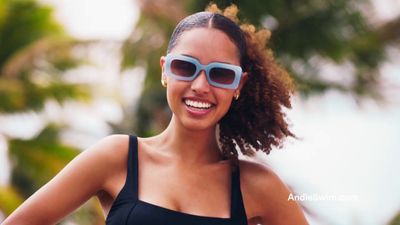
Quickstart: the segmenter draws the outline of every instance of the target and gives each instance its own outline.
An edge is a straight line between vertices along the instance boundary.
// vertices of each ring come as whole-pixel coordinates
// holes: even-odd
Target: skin
[[[208,84],[204,71],[192,82],[177,81],[164,75],[164,57],[160,57],[160,64],[163,69],[162,79],[167,80],[167,99],[173,114],[169,126],[159,135],[148,138],[138,138],[139,164],[139,199],[166,208],[191,214],[206,216],[228,218],[230,209],[230,178],[231,168],[228,160],[221,160],[215,135],[216,124],[228,110],[234,95],[238,93],[246,80],[247,76],[245,73],[238,90],[219,89]],[[3,225],[39,225],[54,224],[85,202],[92,196],[97,195],[107,216],[113,202],[125,183],[127,167],[128,147],[128,135],[110,135],[83,152],[66,166],[61,172],[32,196],[4,221]],[[240,160],[241,182],[242,195],[249,225],[261,224],[278,225],[307,224],[300,207],[296,202],[287,200],[290,192],[276,174],[264,165],[248,161]],[[196,58],[203,64],[217,61],[240,65],[236,47],[223,32],[210,28],[197,28],[184,32],[172,52],[178,54],[186,54]],[[206,116],[194,116],[188,112],[183,101],[184,98],[193,98],[211,102],[214,106]]]

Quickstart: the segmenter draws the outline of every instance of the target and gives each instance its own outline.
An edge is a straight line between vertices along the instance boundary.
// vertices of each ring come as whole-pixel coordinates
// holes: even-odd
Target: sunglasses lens
[[[189,77],[193,76],[196,71],[196,67],[193,63],[186,61],[178,59],[174,59],[171,63],[171,72],[176,75],[179,76],[185,77]]]
[[[235,78],[235,71],[230,69],[224,68],[212,68],[209,73],[210,77],[211,80],[217,83],[222,84],[231,84],[234,82]]]

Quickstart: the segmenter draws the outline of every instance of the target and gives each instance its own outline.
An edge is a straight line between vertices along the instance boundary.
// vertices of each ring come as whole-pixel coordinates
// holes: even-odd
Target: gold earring
[[[234,96],[235,100],[238,100],[240,96],[240,92],[239,92]]]
[[[163,87],[167,87],[167,82],[163,79],[161,79],[161,83]]]

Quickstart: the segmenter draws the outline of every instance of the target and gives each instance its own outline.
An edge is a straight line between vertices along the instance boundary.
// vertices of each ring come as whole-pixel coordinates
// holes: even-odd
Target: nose
[[[207,94],[210,90],[210,84],[209,84],[204,70],[201,70],[199,75],[192,81],[191,85],[191,89],[196,93],[201,95],[203,94]]]

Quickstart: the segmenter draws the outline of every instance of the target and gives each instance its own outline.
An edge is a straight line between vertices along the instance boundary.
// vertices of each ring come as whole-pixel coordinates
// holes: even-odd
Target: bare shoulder
[[[297,202],[288,200],[291,191],[276,173],[271,168],[264,164],[247,160],[240,160],[239,163],[241,175],[240,178],[242,191],[245,207],[249,217],[260,217],[264,222],[268,222],[268,224],[307,224],[304,215],[300,206]]]
[[[64,170],[72,172],[74,171],[78,171],[82,173],[86,172],[93,180],[93,183],[97,183],[100,184],[100,189],[103,183],[107,182],[110,177],[112,177],[121,170],[125,169],[126,163],[121,163],[126,161],[127,155],[127,151],[129,143],[129,135],[121,135],[110,135],[103,138],[98,141],[89,147],[81,153],[72,161],[67,166]],[[68,167],[71,167],[71,170],[68,170]]]
[[[269,186],[275,186],[275,185],[279,186],[283,185],[282,181],[281,180],[278,176],[271,168],[266,165],[259,162],[256,162],[248,160],[239,160],[239,164],[241,173],[244,178],[252,179],[254,181],[252,182],[257,181]]]
[[[103,138],[91,146],[82,153],[82,157],[88,158],[86,160],[93,160],[97,167],[102,167],[102,171],[105,167],[108,177],[112,177],[116,174],[126,170],[126,162],[128,155],[129,139],[129,135],[117,134],[113,134],[115,135],[110,135]]]
[[[95,158],[104,159],[106,159],[106,163],[113,163],[117,162],[118,163],[121,159],[125,159],[127,155],[127,151],[129,144],[129,135],[115,134],[114,135],[110,135],[105,137],[101,139],[97,142],[84,151],[91,155]]]
[[[277,194],[285,193],[289,190],[276,173],[270,168],[266,165],[260,163],[247,160],[240,160],[239,163],[241,175],[241,183],[244,188],[250,190],[252,195],[256,195],[257,198],[260,194],[264,195],[272,192],[275,194],[272,196],[278,196]]]
[[[92,188],[92,195],[99,191],[104,190],[108,193],[111,184],[126,170],[126,162],[128,153],[129,139],[129,135],[110,135],[105,137],[104,137],[86,149],[67,165],[60,174],[74,174],[78,172]],[[81,179],[80,177],[76,177],[75,180]]]

